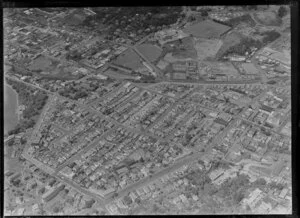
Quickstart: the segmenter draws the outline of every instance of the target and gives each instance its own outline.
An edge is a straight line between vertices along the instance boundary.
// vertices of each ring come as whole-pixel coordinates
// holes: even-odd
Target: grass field
[[[233,32],[231,33],[224,38],[223,43],[221,47],[216,55],[217,57],[221,57],[229,48],[235,45],[240,43],[240,42],[243,37],[242,35],[236,32]]]
[[[290,51],[286,50],[283,50],[283,52],[279,52],[272,49],[268,47],[265,47],[263,51],[271,53],[271,55],[269,57],[273,59],[277,60],[287,65],[290,65],[291,63],[291,55]]]
[[[133,79],[136,77],[134,76],[133,76],[125,72],[118,70],[110,68],[108,68],[103,74],[107,76],[109,76],[113,78],[122,79]]]
[[[122,66],[130,69],[135,70],[143,66],[142,62],[140,61],[140,57],[131,49],[127,49],[124,53],[120,54],[115,61],[113,61],[114,64]]]
[[[78,25],[83,24],[81,23],[85,20],[86,16],[82,11],[78,10],[77,11],[71,14],[64,18],[64,23],[68,25],[76,25],[74,26]]]
[[[77,69],[76,67],[68,66],[63,66],[58,63],[60,63],[59,61],[50,59],[43,56],[40,56],[34,60],[28,68],[31,71],[45,79],[50,80],[70,80],[77,79],[82,77],[82,74],[76,74],[78,75],[73,74]]]
[[[171,56],[175,59],[185,59],[189,58],[196,59],[197,57],[197,52],[194,46],[194,39],[191,37],[187,37],[180,40],[176,40],[165,44],[163,48],[163,52],[164,54],[171,53]]]
[[[153,62],[157,60],[160,56],[162,52],[162,49],[160,47],[150,44],[142,44],[137,47],[137,49],[151,62]]]
[[[207,61],[202,63],[210,68],[211,69],[207,71],[213,74],[218,74],[222,75],[235,76],[239,75],[239,73],[235,67],[229,62],[217,62],[213,61],[209,62]]]
[[[270,26],[280,26],[282,24],[282,20],[278,17],[277,16],[275,12],[269,11],[265,11],[263,12],[259,12],[254,14],[255,17],[258,22],[263,25]]]
[[[245,70],[247,74],[257,74],[258,72],[257,68],[251,63],[243,63],[242,66]]]
[[[183,31],[188,34],[192,34],[194,37],[201,38],[217,38],[224,33],[230,29],[230,27],[228,26],[223,25],[210,20],[205,20],[205,21],[186,27]]]
[[[272,171],[271,169],[263,167],[255,166],[250,166],[250,167],[249,169],[255,172],[257,172],[263,174],[270,175]]]
[[[198,58],[200,60],[204,60],[208,58],[214,58],[218,51],[221,47],[223,43],[221,40],[215,39],[217,40],[211,39],[198,39],[195,44],[195,48],[197,52]]]
[[[160,60],[157,64],[156,66],[161,69],[163,70],[168,66],[169,62],[163,61],[165,60]]]
[[[31,64],[28,69],[34,71],[51,71],[55,69],[59,63],[58,61],[52,60],[47,58],[43,56],[39,56],[41,57],[36,58]]]

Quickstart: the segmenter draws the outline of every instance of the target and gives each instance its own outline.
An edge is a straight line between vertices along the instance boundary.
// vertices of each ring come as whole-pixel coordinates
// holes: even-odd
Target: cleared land
[[[171,54],[172,58],[166,58],[171,60],[168,60],[172,62],[174,62],[170,59],[172,59],[173,57],[174,61],[191,58],[192,59],[196,59],[197,57],[197,52],[194,46],[194,41],[192,37],[187,37],[180,40],[176,40],[165,44],[163,48],[163,56],[164,56],[169,53]]]
[[[257,74],[258,72],[257,68],[253,65],[255,64],[249,63],[243,63],[242,66],[245,70],[247,74]]]
[[[163,61],[165,60],[160,60],[157,64],[156,66],[161,69],[163,70],[168,66],[169,62]]]
[[[204,21],[199,23],[186,27],[183,31],[188,34],[192,34],[194,37],[201,38],[217,38],[224,33],[230,29],[230,27],[220,24],[210,20],[206,20]]]
[[[288,65],[292,64],[291,63],[291,55],[289,51],[287,50],[283,50],[283,52],[279,52],[272,49],[268,47],[265,47],[263,51],[266,52],[272,53],[268,56],[271,58],[277,60],[282,63]]]
[[[271,47],[271,49],[281,52],[284,52],[282,51],[286,50],[290,52],[291,46],[291,34],[289,33],[282,35],[282,37],[281,37],[273,43],[272,44],[270,47]]]
[[[138,68],[143,67],[141,60],[140,62],[140,57],[131,49],[127,49],[125,52],[118,56],[116,60],[113,63],[120,66],[133,70],[137,70]]]
[[[277,16],[275,12],[269,11],[265,11],[263,12],[259,12],[254,14],[255,17],[257,21],[263,25],[272,26],[280,26],[282,24],[282,20]]]
[[[212,61],[214,62],[202,62],[209,68],[205,71],[208,73],[214,74],[216,75],[220,75],[235,76],[239,75],[239,73],[233,65],[229,62],[218,62]]]
[[[162,49],[160,47],[150,44],[142,44],[137,47],[137,49],[151,62],[153,62],[157,60],[160,56],[162,52]]]
[[[163,61],[165,62],[172,63],[180,61],[184,61],[193,60],[192,58],[177,58],[172,55],[172,53],[168,53],[164,58]]]
[[[223,43],[216,56],[219,57],[220,57],[231,47],[235,45],[240,43],[240,42],[243,37],[242,35],[236,32],[232,32],[224,38]]]
[[[76,74],[74,73],[78,68],[70,66],[64,66],[60,64],[57,60],[50,59],[46,57],[42,56],[40,56],[34,60],[28,68],[31,71],[36,74],[37,74],[45,79],[52,80],[71,80],[79,78],[83,76],[80,74]]]
[[[218,51],[221,47],[223,43],[222,42],[221,40],[207,39],[198,39],[195,44],[195,48],[197,52],[198,58],[200,60],[204,60],[207,58],[214,58]]]
[[[34,60],[28,69],[34,71],[51,71],[55,69],[59,63],[58,61],[52,60],[47,58],[43,56],[40,56]]]
[[[113,78],[122,79],[133,79],[136,77],[134,76],[133,76],[123,71],[118,70],[116,69],[108,68],[103,74],[107,76],[109,76]]]

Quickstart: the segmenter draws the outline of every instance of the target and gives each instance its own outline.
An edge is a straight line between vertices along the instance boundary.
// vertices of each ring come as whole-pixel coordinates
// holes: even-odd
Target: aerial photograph
[[[4,163],[4,199],[3,212],[5,216],[46,216],[163,215],[292,214],[291,117],[291,4],[276,5],[179,6],[91,7],[7,7],[3,9],[3,57]]]

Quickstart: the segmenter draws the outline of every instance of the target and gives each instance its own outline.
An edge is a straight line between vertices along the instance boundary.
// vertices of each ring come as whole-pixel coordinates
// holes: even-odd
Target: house
[[[280,192],[279,197],[284,199],[286,196],[289,190],[286,188],[285,188]]]
[[[253,191],[252,191],[248,197],[249,198],[244,199],[243,202],[244,203],[246,204],[244,205],[249,205],[252,210],[258,202],[260,200],[263,198],[263,192],[258,188],[257,188]]]
[[[182,80],[186,79],[186,74],[184,73],[173,73],[173,78],[177,80]]]
[[[269,114],[273,112],[273,108],[272,108],[269,106],[262,104],[260,110],[265,112],[269,113]]]

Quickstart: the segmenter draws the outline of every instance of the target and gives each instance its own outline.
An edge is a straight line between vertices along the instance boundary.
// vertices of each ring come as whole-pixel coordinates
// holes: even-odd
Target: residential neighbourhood
[[[188,6],[150,7],[4,8],[4,51],[5,85],[13,89],[17,98],[16,109],[5,109],[4,116],[17,116],[18,123],[9,129],[5,125],[4,140],[4,212],[5,216],[28,215],[46,216],[65,215],[163,215],[292,214],[291,123],[291,48],[290,5],[247,5],[241,6]],[[13,99],[8,96],[4,103],[7,108]]]

